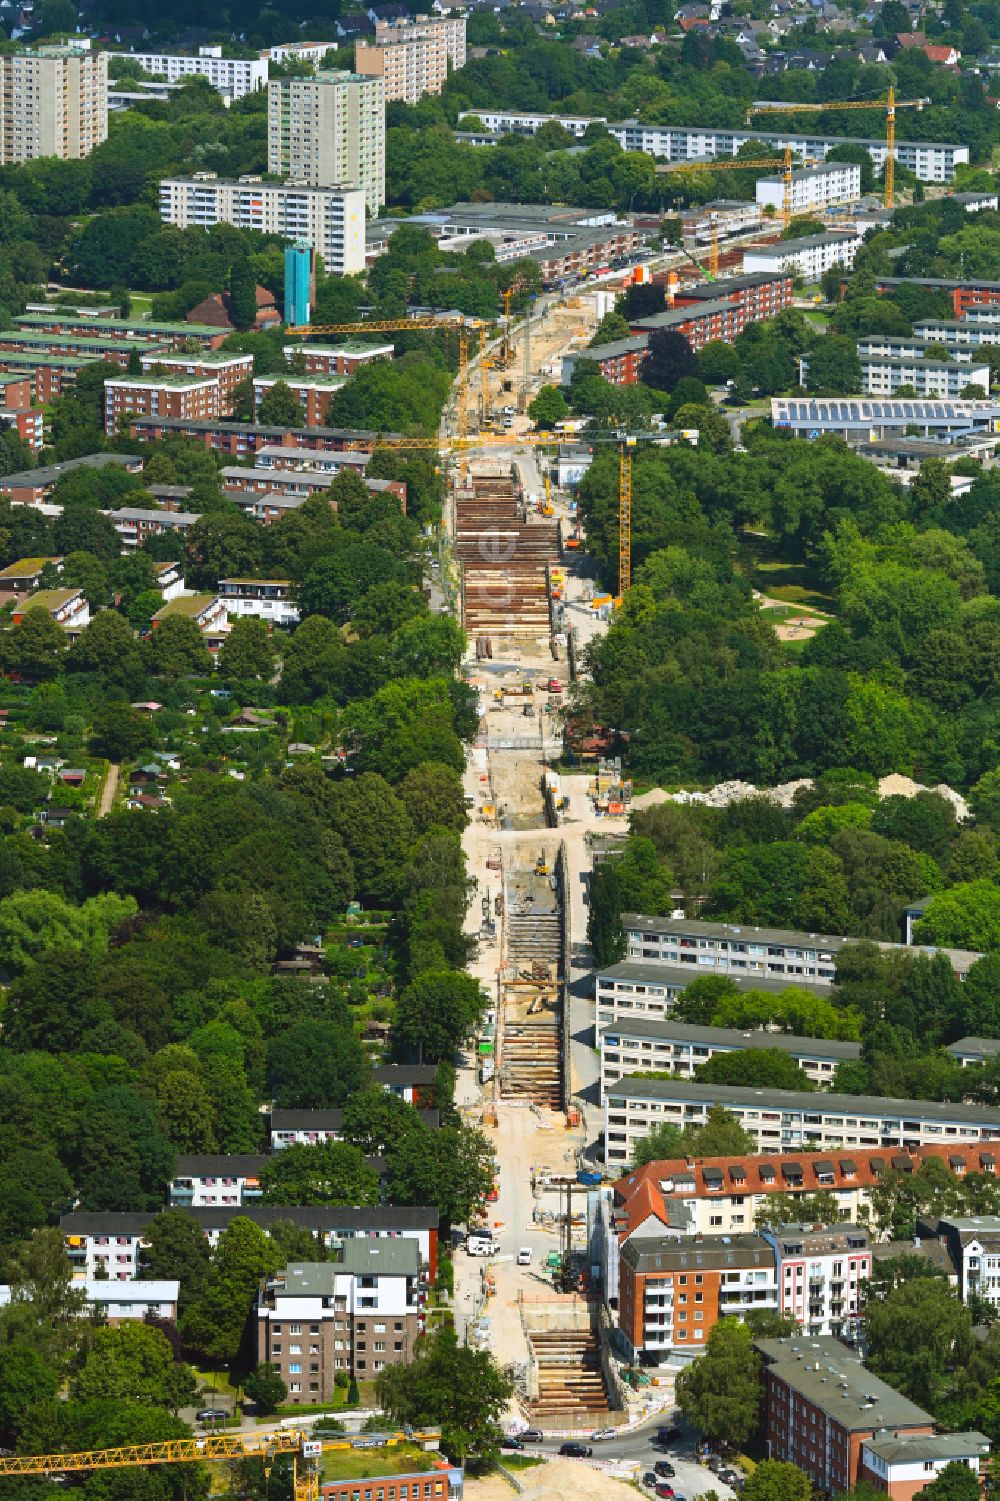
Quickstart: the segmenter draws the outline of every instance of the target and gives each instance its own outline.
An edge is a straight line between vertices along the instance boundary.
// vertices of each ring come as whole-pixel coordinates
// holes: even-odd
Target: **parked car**
[[[658,1498],[663,1498],[663,1501],[673,1501],[675,1493],[672,1487],[667,1482],[657,1483],[655,1493]]]
[[[500,1447],[504,1449],[522,1451],[526,1447],[519,1437],[508,1435],[504,1435],[500,1441]]]
[[[531,1248],[523,1247],[518,1250],[517,1257],[517,1265],[522,1266],[530,1266],[532,1261],[532,1252]]]
[[[209,1424],[224,1421],[228,1415],[224,1410],[212,1408],[213,1409],[201,1409],[196,1412],[196,1421],[202,1424]]]
[[[544,1438],[544,1434],[541,1430],[534,1428],[526,1428],[521,1431],[519,1436],[524,1443],[536,1444],[542,1442]]]
[[[562,1443],[559,1449],[559,1455],[563,1457],[588,1458],[592,1457],[593,1451],[591,1446],[574,1441]]]
[[[717,1471],[718,1478],[731,1487],[735,1486],[742,1481],[743,1477],[739,1472],[730,1467],[725,1467]]]
[[[667,1444],[674,1443],[681,1439],[682,1435],[681,1430],[676,1426],[666,1426],[656,1429],[655,1442],[662,1444]]]
[[[655,1489],[658,1483],[658,1478],[653,1471],[648,1471],[643,1474],[642,1481],[643,1485],[649,1488]]]
[[[596,1430],[590,1434],[591,1441],[603,1441],[613,1439],[617,1436],[617,1430],[612,1427],[608,1427]]]
[[[653,1467],[654,1471],[658,1477],[665,1478],[671,1478],[675,1475],[674,1467],[666,1461],[656,1461]]]
[[[723,1470],[728,1467],[725,1460],[719,1455],[712,1454],[706,1459],[706,1464],[712,1473],[719,1476]]]

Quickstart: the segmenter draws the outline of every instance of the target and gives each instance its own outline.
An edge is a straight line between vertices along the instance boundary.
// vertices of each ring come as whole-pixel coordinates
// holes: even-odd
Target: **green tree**
[[[813,1084],[790,1055],[777,1049],[762,1047],[717,1054],[696,1069],[696,1076],[699,1080],[715,1084],[743,1087],[762,1087],[771,1089],[811,1090]],[[762,1044],[766,1042],[766,1034],[761,1037]]]
[[[685,1417],[710,1440],[741,1447],[758,1427],[761,1396],[761,1359],[753,1347],[751,1332],[737,1318],[723,1317],[711,1330],[702,1358],[691,1363],[678,1376],[676,1386],[678,1406]]]
[[[550,385],[543,385],[528,407],[528,414],[538,430],[551,431],[559,421],[564,420],[569,414],[570,408],[560,388]]]
[[[404,777],[397,790],[417,835],[426,833],[431,828],[444,828],[459,832],[466,826],[467,818],[464,802],[464,790],[461,776],[453,768],[434,762],[425,762],[415,767]]]
[[[128,622],[114,610],[103,610],[90,621],[70,648],[67,657],[67,666],[73,670],[113,675],[121,669],[124,663],[137,661],[137,643]]]
[[[35,683],[56,676],[62,668],[66,650],[66,637],[62,628],[53,620],[44,606],[28,607],[9,642],[9,650],[13,665],[19,674]]]
[[[272,1041],[269,1054],[269,1086],[276,1104],[283,1108],[337,1108],[343,1106],[368,1077],[367,1061],[362,1045],[352,1032],[332,1022],[317,1020],[303,1020],[279,1033]]]
[[[743,1494],[749,1493],[749,1501],[812,1501],[812,1485],[807,1475],[793,1463],[766,1459],[757,1465],[745,1485]]]
[[[856,346],[852,340],[841,335],[829,334],[809,351],[806,385],[809,391],[824,394],[850,394],[860,391],[861,371]]]
[[[422,1062],[435,1062],[452,1057],[456,1049],[469,1035],[481,1017],[486,999],[479,982],[472,976],[449,970],[432,970],[419,975],[399,998],[392,1032],[397,1046],[417,1052]]]
[[[279,379],[265,391],[258,408],[257,419],[263,425],[296,427],[304,425],[303,405],[287,383]]]
[[[956,884],[950,890],[934,893],[914,931],[917,941],[945,946],[992,951],[1000,947],[1000,888],[987,879]]]
[[[256,294],[256,280],[249,261],[244,258],[234,262],[230,270],[230,292],[229,303],[231,316],[238,329],[254,329],[256,322],[257,309]]]
[[[181,1319],[181,1329],[187,1343],[210,1360],[231,1362],[237,1354],[261,1279],[277,1270],[275,1254],[264,1231],[242,1215],[232,1221],[219,1239],[205,1286]]]
[[[38,1229],[12,1251],[6,1266],[7,1279],[11,1290],[11,1301],[3,1316],[2,1328],[5,1339],[20,1339],[29,1343],[49,1366],[61,1371],[66,1357],[76,1346],[82,1331],[81,1315],[86,1303],[84,1290],[75,1284],[62,1233],[55,1226]]]
[[[411,1205],[431,1204],[437,1206],[444,1227],[466,1223],[489,1191],[493,1183],[492,1148],[482,1133],[463,1126],[451,1127],[443,1126],[435,1130],[425,1128],[406,1134],[389,1153],[386,1189],[388,1202]]]
[[[379,1405],[394,1423],[416,1427],[427,1423],[441,1426],[442,1447],[459,1463],[473,1459],[487,1466],[495,1461],[499,1450],[501,1417],[513,1393],[513,1384],[500,1370],[490,1353],[461,1345],[452,1329],[444,1328],[419,1342],[412,1363],[387,1365],[377,1378],[376,1393]]]
[[[355,1093],[344,1108],[341,1129],[344,1140],[352,1143],[368,1155],[385,1155],[407,1135],[423,1130],[419,1115],[413,1106],[377,1086],[369,1086]]]
[[[200,1293],[208,1277],[210,1260],[208,1240],[196,1219],[182,1209],[168,1209],[156,1215],[146,1228],[140,1254],[142,1274],[152,1279],[179,1280],[181,1287],[182,1308],[186,1300]]]
[[[152,671],[169,678],[175,678],[187,675],[206,675],[212,671],[212,658],[193,619],[173,613],[162,620],[146,641],[148,663]]]
[[[676,329],[659,329],[650,334],[647,356],[641,367],[641,379],[648,386],[660,391],[672,392],[681,379],[687,377],[698,377],[697,361],[689,343]]]
[[[253,617],[246,617],[234,621],[229,634],[223,642],[218,654],[219,671],[226,677],[235,680],[261,679],[268,682],[274,673],[275,655],[266,623]]]
[[[972,1348],[971,1317],[953,1288],[937,1278],[919,1278],[899,1285],[881,1302],[866,1300],[865,1323],[869,1367],[913,1401],[933,1411],[948,1391],[953,1370],[967,1360]],[[920,1330],[920,1340],[914,1340],[914,1330]]]
[[[29,1341],[19,1339],[4,1343],[3,1358],[0,1362],[0,1439],[6,1448],[14,1448],[18,1443],[25,1421],[32,1410],[55,1399],[60,1385],[60,1375]],[[0,1338],[4,1332],[0,1324]]]
[[[310,1145],[292,1145],[273,1155],[266,1164],[261,1174],[262,1195],[265,1202],[300,1206],[329,1203],[361,1205],[378,1203],[379,1177],[377,1171],[367,1164],[363,1153],[359,1148],[344,1141],[327,1141]]]
[[[150,728],[142,715],[132,709],[127,701],[101,703],[94,711],[91,728],[91,744],[96,753],[117,762],[134,759],[150,739]]]
[[[276,1367],[270,1363],[260,1363],[245,1379],[243,1387],[246,1396],[254,1405],[257,1418],[267,1417],[275,1412],[287,1398],[288,1389]]]
[[[175,1360],[171,1345],[162,1332],[142,1322],[128,1321],[117,1326],[100,1329],[93,1334],[86,1354],[72,1381],[71,1394],[74,1400],[130,1400],[164,1407],[173,1412],[194,1402],[197,1389],[195,1374],[189,1366]]]
[[[962,1461],[953,1461],[945,1466],[938,1473],[936,1478],[920,1493],[928,1497],[928,1501],[977,1501],[981,1494],[981,1486],[978,1476]]]

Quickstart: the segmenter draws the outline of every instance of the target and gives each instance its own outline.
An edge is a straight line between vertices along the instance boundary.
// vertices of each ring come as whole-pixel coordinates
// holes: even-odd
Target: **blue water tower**
[[[302,326],[310,322],[311,298],[314,288],[314,257],[311,243],[307,240],[298,240],[284,250],[284,321],[287,326]]]

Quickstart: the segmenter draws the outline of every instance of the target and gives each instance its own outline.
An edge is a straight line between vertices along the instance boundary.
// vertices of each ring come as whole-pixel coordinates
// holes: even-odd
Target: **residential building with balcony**
[[[774,1249],[758,1234],[690,1239],[637,1236],[628,1240],[621,1249],[617,1332],[628,1360],[650,1366],[671,1359],[692,1359],[701,1353],[719,1317],[740,1316],[758,1309],[777,1309],[778,1295]]]
[[[822,212],[827,208],[857,200],[861,197],[861,168],[859,164],[837,162],[802,168],[794,168],[791,174],[791,210],[794,215]],[[777,175],[757,179],[755,196],[758,207],[764,212],[769,208],[777,215],[783,211],[785,203],[785,184],[783,176]]]
[[[274,1364],[287,1386],[290,1405],[316,1404],[333,1399],[337,1371],[346,1371],[359,1380],[372,1380],[388,1365],[409,1363],[424,1322],[418,1246],[411,1239],[348,1241],[334,1249],[331,1261],[320,1263],[291,1263],[262,1286],[256,1306],[258,1360]]]
[[[217,348],[232,330],[214,325],[186,322],[160,322],[141,319],[124,319],[101,315],[95,316],[77,308],[54,307],[41,311],[36,309],[16,316],[12,322],[19,329],[89,338],[97,338],[133,344],[137,341],[144,345],[163,343],[177,349],[193,340],[207,348]]]
[[[314,344],[288,345],[282,350],[287,360],[300,356],[304,362],[306,374],[352,376],[362,367],[383,359],[393,359],[395,347],[390,343],[373,345],[346,342],[340,345],[328,346]]]
[[[681,1078],[693,1079],[696,1069],[717,1054],[759,1049],[777,1050],[791,1057],[809,1080],[820,1087],[829,1088],[839,1063],[857,1061],[861,1053],[860,1043],[799,1037],[779,1032],[705,1027],[673,1021],[636,1019],[625,1023],[617,1022],[602,1030],[598,1027],[601,1064],[602,1101],[608,1088],[630,1073],[661,1069]]]
[[[0,492],[16,504],[39,505],[47,499],[60,478],[65,474],[80,469],[99,469],[112,464],[120,465],[130,473],[142,472],[144,460],[140,455],[102,452],[10,474],[0,477]]]
[[[175,374],[169,375],[126,376],[105,381],[105,431],[108,436],[116,435],[120,424],[132,414],[143,416],[166,416],[185,419],[202,419],[220,416],[220,390],[218,379]]]
[[[285,182],[269,182],[253,174],[234,179],[222,179],[213,172],[201,171],[192,175],[162,179],[159,186],[159,204],[162,221],[183,228],[198,226],[205,228],[222,223],[309,243],[316,254],[322,255],[328,275],[354,275],[365,270],[365,195],[351,174],[334,175],[321,184],[307,172],[282,173],[291,179]],[[324,152],[333,145],[325,141]]]
[[[0,569],[0,605],[26,599],[40,589],[42,575],[49,566],[61,572],[62,558],[53,556],[21,559]]]
[[[856,944],[859,940],[845,937],[682,918],[662,918],[623,913],[628,961],[646,965],[691,966],[698,973],[722,973],[737,978],[782,980],[787,984],[833,985],[838,951]],[[960,981],[983,955],[974,951],[882,943],[878,946],[887,952],[903,948],[927,954],[946,953]]]
[[[224,57],[220,45],[199,46],[197,56],[185,53],[153,52],[134,52],[109,49],[105,55],[109,58],[124,58],[138,64],[147,74],[165,79],[169,83],[183,82],[192,77],[203,77],[230,102],[267,87],[268,61],[262,58],[246,58]]]
[[[232,414],[237,387],[244,381],[253,377],[253,355],[221,350],[204,350],[197,354],[186,354],[168,350],[159,354],[141,354],[140,359],[143,372],[164,371],[201,379],[216,379],[219,389],[219,415],[224,417]]]
[[[943,399],[960,397],[967,399],[988,399],[990,391],[990,365],[979,360],[964,361],[917,358],[888,359],[866,356],[860,358],[862,394],[892,396],[902,388],[911,388],[916,396]],[[968,387],[978,388],[978,392],[969,392]]]
[[[123,507],[107,513],[122,541],[123,548],[131,551],[143,546],[149,537],[169,533],[183,537],[200,518],[200,513],[182,511],[154,510],[138,507]],[[177,595],[183,591],[182,587],[175,591]],[[175,593],[164,597],[173,598]]]
[[[62,627],[71,637],[83,629],[90,621],[90,611],[89,604],[82,589],[67,587],[59,588],[41,589],[19,602],[12,614],[13,625],[20,625],[29,611],[41,609],[46,611],[51,620]]]
[[[991,1038],[965,1037],[947,1045],[944,1050],[948,1053],[964,1068],[994,1062],[1000,1055],[1000,1039]]]
[[[80,1318],[96,1314],[111,1327],[135,1320],[145,1320],[150,1317],[176,1321],[180,1286],[178,1280],[135,1280],[125,1281],[104,1279],[85,1281],[76,1288],[83,1291],[86,1303],[79,1313]],[[11,1288],[0,1284],[0,1308],[7,1307],[11,1300]]]
[[[423,96],[441,93],[450,71],[463,67],[466,60],[466,18],[464,14],[450,13],[442,16],[419,15],[413,20],[376,21],[374,42],[360,39],[355,43],[355,71],[360,75],[377,77],[383,79],[385,103],[399,101],[415,105]]]
[[[881,293],[899,285],[912,283],[925,288],[944,291],[951,297],[955,319],[965,318],[977,321],[984,317],[987,321],[995,319],[1000,313],[1000,282],[981,279],[956,279],[916,276],[907,278],[878,277],[877,291]]]
[[[106,54],[84,47],[45,45],[32,48],[18,47],[0,57],[0,165],[14,165],[38,158],[83,159],[108,138],[108,79]]]
[[[360,190],[371,217],[377,214],[385,199],[385,84],[382,78],[335,70],[321,70],[309,78],[271,78],[268,84],[268,173],[320,188],[349,185]]]
[[[857,339],[857,352],[862,363],[868,359],[884,360],[889,359],[924,360],[932,346],[945,349],[949,359],[968,365],[975,357],[975,348],[969,344],[955,344],[944,338],[934,340],[908,335],[869,335]]]
[[[973,349],[1000,343],[1000,307],[988,311],[990,316],[976,319],[968,315],[961,319],[933,319],[919,320],[914,323],[913,339],[946,346],[958,359],[957,347],[967,347]]]
[[[396,1243],[410,1239],[417,1247],[422,1279],[433,1284],[437,1274],[439,1212],[435,1207],[357,1207],[340,1205],[294,1206],[247,1203],[239,1206],[193,1206],[187,1212],[197,1221],[212,1249],[235,1218],[248,1218],[268,1234],[272,1224],[290,1221],[320,1238],[329,1249],[343,1242]],[[134,1280],[140,1273],[141,1257],[149,1224],[156,1217],[153,1211],[125,1213],[72,1211],[59,1221],[75,1281],[104,1276],[114,1280]]]
[[[779,1224],[760,1232],[775,1253],[779,1294],[778,1311],[795,1319],[808,1335],[830,1335],[853,1340],[858,1334],[864,1283],[871,1277],[872,1257],[866,1230],[854,1225],[825,1226]]]
[[[690,965],[627,960],[597,971],[595,977],[596,1025],[598,1032],[610,1025],[626,1026],[633,1021],[661,1021],[669,1017],[685,988],[700,976]],[[818,995],[827,994],[826,987],[813,981],[805,982],[794,976],[786,978],[729,973],[728,977],[738,990],[758,990],[778,994],[792,985]]]
[[[768,1458],[797,1465],[818,1491],[831,1495],[849,1492],[862,1477],[862,1450],[865,1444],[882,1435],[930,1437],[934,1431],[934,1418],[865,1368],[859,1358],[834,1337],[801,1335],[785,1339],[764,1339],[754,1342],[762,1357],[765,1392],[763,1434]]]
[[[770,246],[749,247],[745,250],[743,263],[745,271],[764,272],[787,271],[808,283],[817,282],[825,272],[837,266],[850,269],[864,236],[860,230],[843,231],[830,231],[789,241],[780,241]]]
[[[342,1110],[295,1110],[273,1109],[269,1118],[270,1145],[273,1152],[292,1145],[311,1145],[329,1140],[334,1141],[342,1139],[342,1126],[343,1114]],[[418,1111],[422,1124],[429,1129],[437,1128],[440,1123],[439,1112],[435,1109],[423,1109]]]
[[[167,355],[172,351],[166,342],[150,339],[127,345],[121,341],[94,333],[83,335],[16,327],[0,332],[0,363],[6,363],[9,356],[63,356],[74,359],[113,364],[125,371],[128,365],[131,351],[134,347],[141,356]]]
[[[996,1308],[1000,1308],[1000,1217],[984,1215],[968,1217],[944,1216],[935,1225],[937,1237],[945,1243],[958,1277],[959,1295],[964,1303],[974,1295],[986,1300]]]
[[[346,384],[347,377],[335,375],[297,375],[289,374],[253,377],[254,416],[259,415],[262,401],[266,395],[279,381],[288,386],[302,407],[303,425],[311,427],[324,426],[330,405],[337,392]]]
[[[260,1174],[268,1158],[261,1154],[194,1154],[178,1156],[168,1190],[170,1206],[186,1208],[223,1205],[238,1206],[260,1200]]]
[[[209,650],[216,652],[230,630],[225,604],[218,595],[202,594],[183,594],[167,600],[151,617],[152,630],[156,630],[165,620],[175,616],[192,620],[200,632]]]
[[[1000,1110],[993,1107],[789,1090],[771,1090],[714,1085],[663,1078],[646,1079],[634,1075],[622,1079],[605,1090],[605,1161],[612,1166],[633,1161],[637,1143],[655,1127],[667,1123],[681,1128],[704,1125],[710,1109],[718,1105],[731,1112],[754,1139],[759,1151],[820,1150],[867,1147],[906,1148],[934,1142],[994,1142],[1000,1139]]]
[[[274,625],[287,626],[298,622],[299,610],[292,597],[293,586],[290,580],[247,579],[229,578],[219,580],[218,591],[227,612],[240,618],[255,617]]]

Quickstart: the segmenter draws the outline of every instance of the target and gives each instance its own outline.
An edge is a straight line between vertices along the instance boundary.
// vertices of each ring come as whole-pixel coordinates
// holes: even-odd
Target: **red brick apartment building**
[[[320,1489],[322,1501],[460,1501],[463,1493],[463,1471],[448,1465],[447,1460],[436,1461],[433,1471],[423,1473],[416,1472],[378,1475],[366,1478],[322,1483]]]
[[[321,426],[325,423],[331,402],[345,383],[346,377],[331,375],[274,375],[255,378],[253,382],[255,416],[259,411],[260,405],[267,393],[280,381],[289,387],[302,406],[304,426],[311,427]]]
[[[629,1348],[631,1360],[700,1355],[718,1318],[728,1315],[742,1316],[756,1306],[774,1308],[777,1302],[775,1251],[757,1235],[703,1239],[633,1238],[621,1250],[619,1309],[619,1329]]]
[[[734,302],[743,308],[747,321],[766,321],[792,305],[795,278],[790,274],[761,272],[687,286],[679,285],[672,293],[668,293],[668,301],[674,307],[692,306],[698,303],[723,299]]]
[[[285,346],[283,350],[286,359],[301,355],[305,366],[305,373],[331,375],[352,376],[362,367],[380,360],[394,358],[394,345],[366,346],[346,343],[338,346],[326,346],[305,344]]]
[[[27,378],[31,383],[32,396],[35,404],[43,406],[72,386],[80,369],[92,360],[85,356],[65,356],[32,354],[21,351],[10,351],[0,355],[0,370]]]
[[[1000,304],[1000,282],[980,280],[954,280],[923,277],[881,278],[876,285],[880,294],[905,283],[927,288],[945,291],[951,298],[955,319],[961,319],[972,308]]]
[[[43,331],[13,329],[0,332],[0,358],[8,354],[51,356],[62,356],[83,361],[109,363],[126,370],[133,349],[138,349],[141,355],[170,354],[171,346],[163,341],[152,341],[125,345],[122,341],[98,337],[88,338]]]
[[[934,1432],[934,1418],[866,1369],[859,1358],[834,1337],[800,1337],[755,1342],[762,1357],[765,1389],[764,1414],[764,1437],[769,1458],[793,1463],[806,1473],[817,1490],[829,1495],[841,1494],[854,1487],[862,1476],[862,1447],[880,1434],[931,1436]]]
[[[237,386],[253,375],[253,356],[249,354],[236,354],[225,351],[206,350],[199,354],[189,354],[170,352],[163,354],[143,354],[141,361],[143,372],[149,372],[162,367],[166,372],[206,380],[215,379],[219,388],[219,413],[223,416],[231,416]]]
[[[234,329],[230,326],[220,326],[190,322],[163,323],[145,320],[89,317],[72,307],[64,308],[54,307],[44,312],[28,312],[13,319],[18,328],[80,337],[110,339],[129,343],[156,340],[177,348],[194,341],[206,348],[217,348]]]
[[[175,374],[155,376],[130,376],[108,380],[105,384],[105,431],[109,437],[117,433],[121,420],[128,414],[156,415],[160,414],[180,418],[210,418],[219,416],[220,391],[218,379]]]

